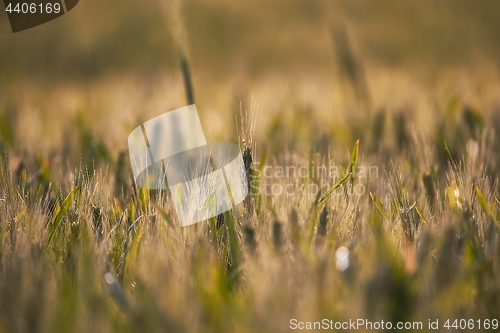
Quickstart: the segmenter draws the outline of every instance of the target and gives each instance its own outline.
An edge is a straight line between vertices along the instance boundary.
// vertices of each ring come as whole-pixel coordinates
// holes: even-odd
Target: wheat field
[[[320,329],[306,323],[363,321],[422,324],[405,329],[336,327],[338,331],[430,331],[429,322],[439,321],[439,331],[461,331],[464,319],[467,331],[497,330],[500,317],[500,153],[500,93],[498,5],[485,1],[401,2],[385,0],[377,4],[353,1],[168,1],[145,3],[106,0],[81,2],[69,15],[27,32],[10,34],[7,21],[1,21],[0,158],[0,332],[289,332],[303,322],[305,331]],[[140,189],[134,184],[126,137],[138,125],[155,116],[186,105],[195,101],[207,139],[240,144],[251,192],[242,204],[218,217],[181,229],[169,191]]]

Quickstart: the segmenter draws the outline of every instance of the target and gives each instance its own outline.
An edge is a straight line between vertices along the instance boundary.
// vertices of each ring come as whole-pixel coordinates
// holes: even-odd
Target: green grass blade
[[[360,141],[359,138],[355,143],[355,145],[352,152],[351,157],[349,169],[349,173],[353,174],[355,172],[357,165],[359,149],[359,145]],[[354,181],[354,177],[351,177],[351,185]]]
[[[145,188],[141,188],[139,191],[139,196],[141,204],[141,208],[143,213],[147,212],[147,210],[149,199],[149,189]]]
[[[261,183],[264,171],[264,168],[268,157],[268,153],[269,149],[266,147],[261,157],[259,166],[258,171],[258,176],[253,169],[251,170],[250,181],[250,190],[255,201],[256,207],[256,215],[260,216],[262,208],[262,196],[260,188]]]
[[[113,244],[112,254],[112,258],[113,266],[116,271],[118,271],[119,266],[123,251],[122,227],[122,220],[121,218],[116,227],[116,231]]]
[[[125,264],[125,276],[128,280],[126,281],[129,281],[131,277],[132,273],[132,265],[136,262],[139,250],[139,246],[142,238],[143,232],[143,223],[139,223],[138,229],[133,237],[132,242],[128,251],[126,255]]]
[[[231,258],[231,266],[233,269],[237,269],[239,265],[240,261],[240,245],[238,235],[236,231],[234,221],[232,216],[231,211],[225,211],[224,214],[225,222],[227,227],[229,239],[230,252]]]
[[[415,209],[417,213],[424,224],[425,223],[426,225],[430,225],[429,224],[426,219],[416,205],[415,204]]]
[[[372,200],[377,208],[381,213],[386,220],[388,217],[387,211],[385,209],[382,202],[371,192],[370,191],[370,196]]]
[[[478,200],[483,210],[487,215],[489,217],[494,220],[495,220],[494,215],[489,204],[488,203],[486,198],[476,183],[474,186],[475,193]]]
[[[134,223],[135,219],[135,206],[133,201],[131,200],[128,207],[128,224],[127,228],[131,226]]]
[[[50,245],[59,226],[63,218],[66,214],[75,196],[78,186],[75,186],[66,197],[63,202],[61,206],[61,208],[55,215],[50,225],[48,238],[46,248],[45,246],[45,251],[47,250]]]
[[[321,205],[324,202],[332,195],[335,190],[341,186],[352,176],[353,172],[351,172],[335,183],[325,194],[319,201],[317,204],[317,206]]]

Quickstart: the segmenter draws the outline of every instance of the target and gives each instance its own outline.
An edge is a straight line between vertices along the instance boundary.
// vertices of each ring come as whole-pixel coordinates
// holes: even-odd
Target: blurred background
[[[383,0],[374,2],[356,1],[283,0],[261,1],[206,1],[184,0],[180,13],[186,32],[185,46],[192,76],[196,102],[209,139],[236,140],[234,115],[239,113],[239,102],[248,107],[252,99],[259,104],[257,135],[269,137],[276,128],[276,122],[286,123],[297,140],[289,139],[292,149],[306,139],[305,146],[336,142],[350,147],[362,130],[344,131],[345,126],[353,127],[378,110],[409,113],[411,125],[422,130],[433,129],[435,112],[444,109],[452,98],[459,96],[460,101],[487,112],[495,109],[498,102],[498,60],[500,56],[500,3],[493,1],[405,1]],[[58,149],[65,136],[70,134],[76,116],[90,133],[113,149],[126,149],[126,135],[139,123],[151,117],[187,104],[177,50],[159,1],[105,0],[82,0],[76,9],[52,22],[15,34],[11,32],[5,12],[0,15],[0,86],[0,109],[15,130],[16,142],[24,142],[26,150],[48,151]]]
[[[440,319],[497,319],[500,306],[500,204],[498,183],[500,132],[500,2],[483,0],[376,0],[239,0],[82,0],[71,12],[51,22],[13,35],[4,12],[0,12],[0,332],[138,332],[186,332],[288,332],[291,317],[303,320],[371,318],[389,321]],[[135,188],[126,145],[129,132],[150,118],[188,104],[181,67],[183,53],[190,70],[195,101],[207,140],[237,142],[242,146],[249,179],[276,184],[316,185],[325,180],[319,175],[269,179],[252,175],[250,159],[264,166],[338,165],[346,172],[360,166],[375,166],[379,172],[373,178],[354,175],[318,209],[319,196],[252,193],[246,202],[226,217],[180,229],[169,193]],[[338,248],[350,251],[348,269],[338,269]],[[363,185],[364,195],[348,194],[347,185]]]

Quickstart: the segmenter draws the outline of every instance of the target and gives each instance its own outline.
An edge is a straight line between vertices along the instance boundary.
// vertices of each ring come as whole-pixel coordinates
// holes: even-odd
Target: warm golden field
[[[317,0],[229,1],[186,0],[176,12],[176,1],[163,0],[165,12],[157,1],[86,0],[60,19],[27,31],[11,34],[5,14],[0,16],[0,332],[289,332],[291,319],[304,322],[326,319],[342,322],[359,319],[390,322],[423,322],[423,331],[428,331],[428,320],[439,320],[441,333],[446,320],[474,319],[472,331],[479,332],[478,320],[500,320],[500,187],[499,182],[500,148],[500,5],[490,1],[321,1]],[[253,191],[243,204],[225,215],[225,223],[218,228],[216,219],[180,229],[169,192],[140,190],[134,185],[127,147],[127,136],[136,126],[153,117],[188,104],[178,55],[186,54],[192,78],[194,98],[208,140],[238,142],[242,149],[251,149]],[[330,188],[352,170],[353,175],[322,201]],[[349,249],[347,262],[340,249]]]

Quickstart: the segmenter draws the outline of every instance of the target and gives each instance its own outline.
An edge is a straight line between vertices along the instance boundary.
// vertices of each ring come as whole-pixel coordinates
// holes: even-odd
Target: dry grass
[[[426,74],[434,71],[421,64],[405,70],[383,66],[366,57],[349,38],[361,25],[329,28],[321,40],[338,49],[327,56],[337,70],[319,70],[313,65],[306,71],[247,77],[240,72],[208,82],[213,70],[201,70],[199,56],[193,51],[194,87],[205,135],[215,141],[238,141],[245,154],[253,195],[225,216],[223,225],[216,219],[180,229],[169,192],[140,190],[134,186],[125,139],[135,126],[154,116],[186,104],[181,74],[145,77],[136,73],[106,75],[44,86],[18,78],[0,93],[0,331],[10,332],[160,332],[288,332],[290,318],[309,321],[327,318],[340,321],[359,318],[389,321],[422,321],[425,328],[428,319],[495,318],[500,307],[500,209],[498,176],[500,133],[498,113],[500,80],[494,65],[455,65],[437,70],[431,79]],[[337,251],[342,246],[349,248],[349,267],[338,262]],[[326,192],[351,171],[355,172],[334,191]],[[313,173],[313,167],[337,170],[335,174]],[[298,170],[299,174],[276,174],[280,167]],[[356,71],[341,72],[342,63],[355,64]],[[292,183],[293,193],[276,192]],[[238,7],[229,6],[228,13],[238,13]]]

